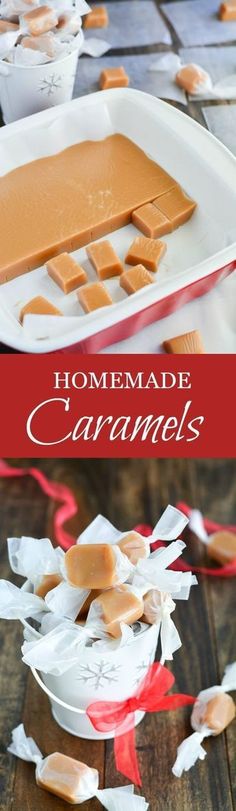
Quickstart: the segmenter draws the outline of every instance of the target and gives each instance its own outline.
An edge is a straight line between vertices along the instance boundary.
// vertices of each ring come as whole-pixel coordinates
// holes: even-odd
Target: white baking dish
[[[12,347],[24,352],[50,352],[69,348],[96,351],[107,344],[126,337],[157,318],[163,317],[189,300],[207,291],[222,277],[233,270],[236,264],[236,159],[221,143],[195,121],[168,104],[142,92],[130,89],[117,89],[93,94],[45,111],[7,126],[0,131],[0,175],[33,159],[54,153],[72,144],[88,138],[103,138],[112,133],[119,132],[129,137],[171,174],[198,203],[198,208],[189,222],[165,238],[167,251],[152,285],[129,297],[120,288],[118,278],[107,281],[106,285],[115,303],[89,315],[82,314],[75,292],[65,296],[48,276],[46,270],[42,267],[5,284],[0,287],[0,340]],[[28,317],[28,328],[22,327],[18,322],[19,311],[23,303],[36,295],[43,295],[56,305],[68,318],[58,324],[59,319],[36,317],[39,339],[32,334],[32,317]],[[111,234],[111,241],[122,260],[129,245],[138,232],[132,224]],[[72,255],[85,266],[91,281],[96,275],[86,257],[85,249],[80,249]],[[12,237],[14,240],[14,223],[12,223]]]

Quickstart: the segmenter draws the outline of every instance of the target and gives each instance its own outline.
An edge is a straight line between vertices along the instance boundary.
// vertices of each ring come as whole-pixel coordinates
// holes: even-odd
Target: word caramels
[[[58,253],[75,250],[108,233],[126,225],[130,222],[134,210],[168,192],[176,186],[175,180],[130,140],[121,134],[114,134],[101,141],[86,141],[72,146],[52,156],[41,158],[17,168],[0,178],[1,244],[0,269],[0,284],[8,281],[43,264]],[[14,222],[14,237],[12,229]]]

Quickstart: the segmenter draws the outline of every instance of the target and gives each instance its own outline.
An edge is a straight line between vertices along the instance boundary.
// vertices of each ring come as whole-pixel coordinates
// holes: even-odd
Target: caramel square
[[[188,333],[180,335],[164,341],[163,343],[163,347],[166,353],[177,354],[200,354],[205,353],[200,333],[196,330],[195,330]]]
[[[135,239],[131,245],[125,259],[125,262],[132,265],[142,264],[148,269],[154,272],[157,271],[158,265],[166,250],[166,244],[160,241],[156,241],[152,239],[142,236]]]
[[[93,243],[86,248],[87,254],[92,264],[95,269],[99,279],[104,280],[121,274],[123,270],[123,266],[121,261],[114,250],[111,244],[107,239],[96,243]]]
[[[128,589],[126,585],[120,585],[105,591],[95,600],[95,604],[98,608],[99,613],[106,627],[106,631],[112,636],[116,638],[121,635],[121,630],[120,623],[123,622],[127,624],[131,624],[137,621],[143,614],[143,601],[141,595],[140,597]]]
[[[172,230],[183,224],[190,219],[196,207],[196,203],[182,190],[180,186],[177,185],[173,188],[153,201],[153,205],[157,207],[171,222]]]
[[[129,78],[124,69],[121,65],[120,67],[111,67],[103,70],[100,75],[99,85],[101,90],[118,87],[127,87],[129,84]]]
[[[31,11],[23,14],[22,17],[23,23],[26,24],[28,31],[31,35],[36,36],[45,33],[50,30],[56,26],[58,22],[58,18],[54,9],[46,5],[35,8]]]
[[[15,23],[5,20],[0,19],[0,34],[2,33],[6,33],[10,31],[13,31],[19,29],[19,25]]]
[[[85,764],[61,753],[56,752],[51,754],[38,764],[36,771],[36,781],[37,785],[51,793],[61,798],[67,803],[76,804],[83,800],[86,789],[86,785],[89,785],[90,777],[90,773],[97,774],[96,770],[92,769]]]
[[[236,560],[236,533],[233,533],[227,530],[219,530],[212,534],[209,539],[209,542],[206,547],[208,555],[215,560],[223,565],[226,565],[230,563],[234,560]]]
[[[20,312],[19,319],[22,324],[25,314],[56,315],[62,315],[59,309],[58,309],[52,304],[48,300],[41,296],[37,296],[25,304],[22,308]]]
[[[65,561],[66,574],[69,582],[74,586],[85,589],[107,589],[117,584],[118,578],[116,573],[117,565],[117,558],[113,546],[109,544],[98,544],[78,544],[73,546],[66,552]]]
[[[108,26],[109,20],[107,9],[104,5],[99,6],[92,7],[91,12],[87,14],[84,20],[84,24],[83,25],[84,29],[99,28],[104,28]]]
[[[194,94],[198,88],[205,84],[207,75],[205,71],[201,69],[198,65],[192,64],[184,65],[177,73],[175,78],[176,84],[190,94]]]
[[[207,702],[202,720],[211,730],[213,735],[215,736],[221,733],[232,721],[235,717],[235,705],[231,696],[226,693],[222,693],[215,696]]]
[[[66,295],[71,292],[87,281],[87,275],[84,269],[67,253],[63,253],[49,260],[46,265],[48,274],[53,280],[63,291]]]
[[[225,2],[221,3],[219,10],[219,19],[222,21],[231,21],[236,20],[236,1],[234,0],[228,0]]]
[[[143,234],[150,238],[154,239],[160,236],[170,233],[172,230],[171,222],[157,207],[151,203],[147,203],[132,213],[132,222]]]
[[[121,275],[120,280],[120,285],[125,291],[129,295],[134,293],[145,286],[149,285],[153,283],[153,279],[148,270],[141,264],[136,265],[129,269],[124,271]]]
[[[90,313],[92,311],[103,307],[112,304],[112,299],[105,287],[102,283],[96,282],[84,286],[78,290],[78,296],[79,302],[86,313]]]

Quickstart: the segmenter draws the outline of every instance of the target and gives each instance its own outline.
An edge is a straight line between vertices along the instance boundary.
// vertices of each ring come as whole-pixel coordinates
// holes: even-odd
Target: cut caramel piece
[[[101,591],[102,590],[96,589],[98,590],[94,589],[89,592],[89,593],[87,598],[82,606],[76,619],[77,624],[83,624],[84,620],[88,617],[87,616],[91,603],[100,595]]]
[[[92,311],[112,304],[112,299],[108,292],[103,284],[98,282],[99,283],[92,283],[85,286],[78,290],[78,296],[79,302],[86,313],[90,313]]]
[[[236,534],[233,533],[227,530],[221,530],[212,534],[209,538],[209,542],[206,548],[209,556],[217,561],[223,565],[230,563],[234,560],[236,560]]]
[[[177,354],[201,354],[205,352],[200,334],[197,330],[195,330],[188,333],[180,335],[164,341],[163,346],[164,350],[168,353]]]
[[[44,599],[48,592],[58,586],[62,580],[62,578],[57,574],[49,574],[51,575],[46,575],[42,577],[41,581],[35,590],[35,594]]]
[[[21,309],[19,319],[22,324],[25,314],[50,315],[62,315],[59,309],[58,309],[52,304],[48,300],[41,296],[37,296],[24,305]]]
[[[211,699],[210,699],[206,705],[205,710],[202,717],[201,722],[205,724],[212,730],[212,734],[215,736],[221,733],[231,722],[235,717],[235,705],[233,700],[230,695],[224,693],[220,693]]]
[[[207,73],[203,70],[197,65],[193,64],[188,64],[181,68],[177,73],[175,78],[176,84],[190,94],[196,93],[196,91],[201,90],[201,85],[204,89],[204,86],[209,78]]]
[[[131,531],[125,535],[117,544],[124,555],[125,554],[129,559],[133,565],[136,565],[139,559],[148,557],[150,549],[147,539],[143,538],[137,531]]]
[[[13,31],[19,29],[19,25],[16,23],[11,22],[7,20],[4,20],[0,19],[0,34],[2,33],[6,33],[10,31]]]
[[[151,160],[130,140],[121,134],[114,134],[101,141],[84,141],[54,155],[42,158],[23,165],[0,177],[1,242],[0,261],[0,284],[8,281],[41,265],[59,253],[67,250],[71,252],[129,223],[134,210],[172,188],[175,182],[161,167]],[[14,222],[14,239],[12,239],[12,226]],[[135,259],[135,264],[143,260]]]
[[[58,286],[62,289],[65,294],[67,294],[74,290],[87,281],[87,275],[84,269],[79,265],[76,262],[69,254],[63,253],[53,258],[47,262],[47,271],[49,275]]]
[[[56,13],[54,9],[46,5],[33,9],[32,11],[24,13],[21,17],[21,21],[23,25],[32,36],[38,36],[47,32],[52,29],[56,26],[58,22],[58,18]]]
[[[148,203],[136,210],[132,214],[132,221],[134,225],[148,237],[155,238],[170,233],[172,230],[171,222],[157,207],[151,203]]]
[[[143,236],[144,237],[138,237],[133,241],[125,258],[125,262],[132,265],[142,264],[151,271],[155,272],[162,257],[166,250],[166,243],[147,238]]]
[[[129,295],[134,293],[138,290],[152,283],[153,283],[153,279],[149,272],[143,265],[139,264],[125,271],[121,274],[120,281],[120,285]]]
[[[173,230],[183,224],[189,219],[190,219],[196,207],[196,203],[187,196],[180,186],[177,185],[166,193],[162,195],[153,201],[153,205],[155,206],[171,221],[172,229]]]
[[[61,798],[66,802],[73,804],[77,804],[83,801],[88,792],[88,787],[92,779],[92,785],[94,785],[94,777],[96,779],[98,774],[96,770],[89,767],[85,764],[61,753],[55,752],[47,757],[37,765],[36,772],[36,781],[37,785],[51,793]]]
[[[73,546],[66,552],[65,559],[65,564],[67,577],[70,583],[75,586],[86,589],[107,589],[119,582],[116,572],[117,564],[117,558],[113,546],[106,544],[82,544]]]
[[[123,269],[122,263],[108,240],[105,240],[100,242],[89,245],[86,249],[87,254],[98,276],[102,280],[104,280],[121,274]]]
[[[219,11],[219,17],[221,21],[227,21],[236,20],[236,0],[227,0],[227,2],[223,2],[220,6]]]
[[[165,594],[160,592],[156,589],[150,589],[144,596],[143,601],[144,605],[144,609],[142,619],[142,621],[146,623],[151,625],[156,623],[157,619],[157,613],[162,604],[162,599]]]
[[[101,90],[118,87],[127,87],[129,84],[129,78],[122,66],[118,67],[113,67],[105,69],[101,72],[100,77],[99,84]]]
[[[98,608],[99,617],[100,617],[106,626],[106,631],[112,636],[116,638],[121,635],[120,623],[123,622],[127,624],[131,624],[135,622],[142,616],[143,610],[143,602],[142,598],[137,596],[125,585],[120,585],[104,592],[95,600],[93,606]]]
[[[84,26],[83,24],[84,29],[97,28],[103,28],[108,26],[109,19],[106,7],[103,5],[99,6],[96,6],[92,8],[91,12],[87,14],[84,20]]]

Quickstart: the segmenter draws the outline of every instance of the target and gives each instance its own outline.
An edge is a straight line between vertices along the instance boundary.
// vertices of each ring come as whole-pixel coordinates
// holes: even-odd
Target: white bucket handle
[[[31,670],[32,673],[37,682],[43,691],[47,694],[49,698],[64,708],[70,711],[80,714],[86,714],[85,710],[78,708],[68,704],[51,692],[49,688],[47,688],[45,684],[39,675],[36,669],[32,667]]]

